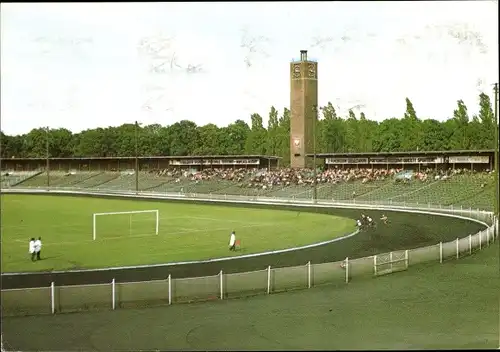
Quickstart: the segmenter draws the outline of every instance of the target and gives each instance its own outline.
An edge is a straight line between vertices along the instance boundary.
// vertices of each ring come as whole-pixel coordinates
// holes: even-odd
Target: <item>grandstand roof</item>
[[[236,158],[243,159],[254,159],[256,158],[270,160],[276,160],[281,159],[281,157],[275,156],[253,155],[205,155],[203,156],[140,156],[137,158],[142,160],[147,159],[193,159],[191,160],[200,159],[232,159]],[[135,156],[109,156],[105,157],[50,157],[49,160],[126,160],[135,159]],[[0,160],[45,160],[45,157],[37,157],[35,158],[0,158]]]
[[[453,151],[420,151],[398,152],[372,152],[350,153],[317,153],[316,157],[322,158],[335,157],[366,157],[389,156],[417,156],[440,155],[447,156],[470,155],[490,155],[494,154],[494,150],[457,150]],[[315,154],[307,154],[308,157],[313,157]]]

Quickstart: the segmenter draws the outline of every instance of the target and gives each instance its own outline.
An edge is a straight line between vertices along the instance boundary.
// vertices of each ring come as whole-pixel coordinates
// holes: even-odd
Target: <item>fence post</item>
[[[345,280],[347,284],[349,281],[349,261],[348,257],[346,257],[345,262]]]
[[[377,255],[374,255],[374,264],[373,262],[374,268],[374,274],[376,277],[377,273]]]
[[[496,215],[494,218],[494,225],[495,227],[493,237],[493,242],[498,239],[499,233],[499,220],[500,220]]]
[[[308,288],[311,288],[311,262],[309,261],[307,265],[308,273]]]
[[[459,238],[457,238],[456,241],[456,259],[459,259]]]
[[[393,267],[393,252],[391,251],[389,256],[390,264],[390,269],[392,273]]]
[[[469,254],[472,254],[472,235],[469,235]]]
[[[222,300],[224,296],[223,283],[223,272],[221,269],[220,274],[220,299]]]
[[[409,251],[407,250],[405,250],[405,269],[408,269],[409,265]]]
[[[115,289],[115,280],[113,277],[112,282],[112,308],[114,311],[116,306]]]
[[[268,266],[268,270],[267,285],[267,293],[270,294],[271,288],[271,266]]]
[[[496,222],[496,218],[497,217],[493,216],[492,233],[492,242],[496,241],[495,240],[496,233],[497,229]]]
[[[497,237],[497,225],[496,218],[497,217],[493,216],[493,220],[492,233],[492,239],[491,239],[493,243],[495,240],[496,235]]]
[[[52,314],[55,314],[55,283],[53,282],[51,282],[51,310]]]
[[[443,261],[443,244],[441,241],[439,244],[440,249],[439,247],[440,251],[440,263],[444,262]]]
[[[169,274],[168,277],[168,304],[171,305],[172,303],[172,289],[171,278],[171,274]]]
[[[498,229],[497,224],[497,220],[496,216],[493,216],[493,228],[491,229],[493,233],[492,232],[491,241],[492,243],[495,242],[495,237],[499,235],[497,233]]]
[[[492,237],[492,242],[496,241],[495,240],[496,230],[496,219],[494,215],[493,217],[493,222],[491,227]]]

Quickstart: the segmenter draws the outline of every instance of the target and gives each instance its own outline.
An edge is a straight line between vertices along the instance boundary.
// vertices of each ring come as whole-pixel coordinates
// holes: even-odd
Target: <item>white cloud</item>
[[[403,116],[406,95],[412,100],[419,116],[443,120],[451,115],[458,99],[463,99],[472,113],[477,112],[477,96],[480,89],[489,92],[498,75],[498,2],[463,1],[459,2],[389,2],[226,3],[164,3],[96,4],[88,3],[2,4],[1,129],[8,134],[24,133],[38,126],[65,127],[74,131],[101,126],[116,125],[137,120],[147,123],[170,124],[185,118],[200,124],[213,123],[225,125],[237,119],[249,120],[251,112],[261,113],[266,121],[271,104],[280,110],[289,105],[289,60],[298,57],[300,49],[309,49],[309,56],[319,61],[319,104],[331,101],[343,112],[355,105],[362,105],[367,117],[378,119]],[[140,50],[140,41],[149,43],[157,52]],[[162,64],[162,69],[154,73],[151,68]]]

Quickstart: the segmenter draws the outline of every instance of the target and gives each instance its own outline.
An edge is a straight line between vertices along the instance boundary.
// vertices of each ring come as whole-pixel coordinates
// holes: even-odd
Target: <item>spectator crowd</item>
[[[242,187],[267,189],[278,186],[303,185],[314,185],[314,169],[294,169],[288,168],[272,170],[251,168],[227,169],[206,169],[202,170],[170,169],[150,171],[157,176],[174,178],[177,183],[184,179],[188,179],[196,183],[208,180],[214,181],[219,180],[235,182]],[[392,179],[396,182],[421,182],[445,180],[457,174],[470,173],[470,169],[428,169],[416,171],[406,170],[399,168],[378,169],[366,168],[331,168],[316,171],[316,184],[338,184],[344,182],[360,181],[364,183]]]

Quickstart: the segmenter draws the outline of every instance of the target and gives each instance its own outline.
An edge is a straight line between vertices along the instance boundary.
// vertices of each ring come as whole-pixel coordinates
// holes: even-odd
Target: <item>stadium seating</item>
[[[0,176],[0,185],[2,188],[6,188],[14,186],[17,184],[27,180],[41,173],[40,171],[4,171]]]
[[[355,169],[328,170],[317,173],[317,198],[340,201],[409,203],[427,203],[489,209],[493,203],[494,180],[492,174],[487,172],[472,172],[460,169],[440,171],[428,170],[412,174],[407,172],[402,179],[402,170],[385,170]],[[139,173],[139,191],[171,193],[211,194],[215,196],[232,195],[278,197],[282,198],[311,199],[313,195],[313,171],[307,169],[299,170],[285,169],[272,171],[253,169],[226,170],[222,169],[209,169],[199,172],[174,169],[170,170],[154,170]],[[54,171],[50,173],[50,187],[104,190],[135,190],[135,174],[133,169],[119,172],[62,172]],[[47,176],[45,172],[33,172],[22,176],[2,175],[2,187],[34,188],[45,187],[47,183]]]

